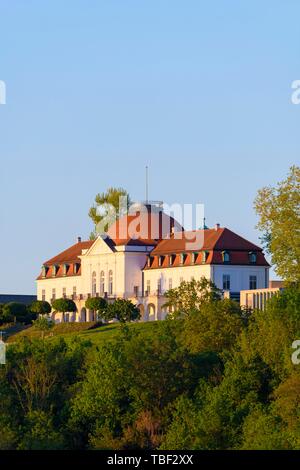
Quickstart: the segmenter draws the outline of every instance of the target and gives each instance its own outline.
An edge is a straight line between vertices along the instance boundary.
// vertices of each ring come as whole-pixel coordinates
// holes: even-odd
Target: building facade
[[[100,296],[112,301],[117,298],[130,299],[140,308],[142,321],[164,319],[167,313],[163,306],[165,302],[165,292],[172,288],[178,287],[182,281],[197,280],[204,276],[213,282],[230,297],[238,297],[241,290],[267,289],[269,282],[269,267],[261,248],[246,240],[227,228],[223,228],[218,225],[211,229],[207,228],[191,232],[184,231],[180,224],[163,212],[161,207],[148,205],[146,209],[124,216],[110,226],[107,233],[100,236],[95,241],[83,241],[78,238],[77,243],[44,263],[37,281],[37,295],[39,300],[45,300],[51,303],[54,299],[64,297],[73,299],[77,307],[76,314],[64,315],[55,312],[54,318],[55,322],[68,321],[93,321],[95,317],[94,312],[86,310],[85,303],[87,298]]]

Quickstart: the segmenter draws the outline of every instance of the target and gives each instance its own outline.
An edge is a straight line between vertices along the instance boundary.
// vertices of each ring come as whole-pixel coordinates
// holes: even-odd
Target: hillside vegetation
[[[292,287],[269,301],[266,311],[245,312],[234,301],[209,298],[198,304],[191,302],[184,308],[174,312],[172,319],[151,323],[112,324],[93,329],[70,331],[74,325],[57,325],[55,335],[43,339],[34,337],[34,327],[15,335],[7,350],[7,365],[0,368],[0,449],[256,449],[300,449],[300,366],[292,362],[293,342],[300,337],[300,290]]]

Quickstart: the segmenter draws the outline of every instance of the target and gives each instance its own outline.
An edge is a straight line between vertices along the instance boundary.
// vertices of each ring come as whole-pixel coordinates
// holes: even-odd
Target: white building
[[[197,280],[204,276],[232,297],[238,297],[241,290],[268,288],[269,278],[269,267],[261,248],[248,241],[226,228],[221,228],[218,224],[214,228],[187,232],[171,217],[167,216],[159,205],[149,206],[134,213],[124,216],[110,227],[106,235],[100,236],[94,241],[82,241],[78,239],[77,243],[43,264],[42,271],[37,280],[37,291],[38,299],[50,302],[55,298],[68,297],[76,301],[77,313],[64,316],[56,313],[55,321],[94,321],[94,312],[86,310],[85,302],[88,297],[102,296],[112,301],[117,298],[131,299],[140,308],[143,321],[165,318],[166,312],[162,307],[165,302],[164,292],[179,285],[183,281]]]

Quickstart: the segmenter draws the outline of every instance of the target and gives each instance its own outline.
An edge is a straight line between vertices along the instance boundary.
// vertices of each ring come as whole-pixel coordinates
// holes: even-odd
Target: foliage
[[[238,304],[234,301],[226,299],[215,302],[202,303],[199,310],[191,311],[184,324],[182,332],[182,338],[184,343],[193,353],[209,351],[222,352],[233,349],[244,325],[244,321],[243,312]]]
[[[33,326],[36,327],[34,328],[40,331],[42,335],[43,340],[46,332],[53,328],[55,323],[51,320],[45,317],[41,317],[39,318],[33,322]]]
[[[174,310],[176,316],[183,314],[187,316],[196,310],[197,310],[204,304],[221,299],[221,292],[215,285],[215,284],[208,280],[203,276],[199,281],[193,280],[189,282],[185,281],[182,282],[179,287],[170,290],[166,292],[167,301],[164,306]]]
[[[72,388],[79,379],[79,374],[86,356],[86,345],[77,339],[67,343],[62,339],[49,342],[37,340],[31,341],[27,340],[9,347],[7,351],[7,362],[6,367],[0,367],[0,449],[43,449],[66,448],[68,437],[65,427],[66,415]]]
[[[90,236],[91,239],[95,239],[100,232],[107,231],[108,226],[118,218],[123,215],[124,209],[127,211],[131,203],[130,198],[128,193],[125,189],[121,188],[117,188],[109,187],[105,193],[101,193],[96,195],[95,200],[95,204],[90,208],[89,212],[89,216],[92,220],[95,226],[93,231]],[[120,206],[120,198],[126,198],[126,202],[125,207]],[[105,219],[104,227],[100,230],[98,225]]]
[[[56,311],[63,313],[72,312],[76,312],[77,308],[75,303],[73,300],[64,298],[59,298],[61,299],[57,299],[53,300],[52,304],[52,308]]]
[[[4,304],[2,308],[2,312],[1,321],[3,323],[16,322],[28,324],[32,322],[32,320],[36,318],[35,314],[30,312],[26,305],[21,303],[15,302],[9,302],[11,303]]]
[[[33,302],[32,302],[29,308],[31,312],[35,313],[39,315],[43,315],[50,314],[51,312],[51,305],[46,301],[41,300],[37,300]]]
[[[138,308],[129,300],[125,299],[117,299],[112,303],[108,304],[105,310],[104,317],[107,320],[116,319],[123,323],[133,321],[140,319],[140,312]]]
[[[266,246],[272,257],[272,262],[275,266],[276,271],[278,275],[288,282],[300,282],[300,168],[296,166],[290,167],[290,172],[286,179],[278,183],[276,187],[264,187],[259,191],[255,201],[255,209],[260,219],[257,227],[263,232],[263,236]]]
[[[209,296],[193,310],[188,303],[179,318],[150,323],[112,324],[84,333],[83,339],[102,335],[101,331],[108,331],[107,339],[93,345],[74,334],[42,340],[31,340],[27,338],[8,346],[6,367],[0,367],[0,449],[208,449],[300,449],[300,367],[291,363],[292,342],[300,337],[300,290],[296,286],[287,288],[277,296],[269,300],[263,312],[255,311],[249,318],[234,301],[213,299]],[[60,327],[65,334],[72,323],[53,326],[53,332]]]
[[[107,302],[104,298],[100,297],[91,297],[87,299],[85,303],[86,308],[93,311],[97,313],[98,317],[102,317],[107,307]]]

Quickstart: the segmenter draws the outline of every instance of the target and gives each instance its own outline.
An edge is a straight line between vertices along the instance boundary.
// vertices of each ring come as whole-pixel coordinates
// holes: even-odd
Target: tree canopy
[[[77,308],[75,303],[73,300],[64,298],[59,298],[61,299],[57,299],[53,300],[52,304],[52,308],[56,311],[63,313],[72,312],[76,312]]]
[[[114,319],[114,318],[123,323],[132,321],[140,319],[140,312],[138,308],[129,300],[125,299],[117,299],[112,303],[107,305],[105,316],[106,316],[106,319]]]
[[[33,302],[32,302],[30,306],[30,311],[37,314],[41,315],[45,315],[51,313],[51,305],[46,301],[41,300],[37,300]]]
[[[254,205],[256,211],[259,217],[259,221],[257,226],[263,233],[263,241],[272,258],[272,262],[275,266],[276,273],[288,282],[300,282],[300,168],[296,166],[292,166],[286,179],[280,182],[274,187],[265,187],[259,190]]]
[[[86,308],[92,310],[98,314],[96,315],[102,316],[104,315],[107,307],[107,302],[104,298],[100,297],[91,297],[87,299],[85,303]]]
[[[164,306],[175,312],[175,315],[183,315],[188,316],[194,311],[200,308],[204,304],[221,299],[221,290],[216,287],[214,283],[208,280],[203,276],[200,280],[184,281],[181,283],[179,287],[171,289],[165,293],[167,300]]]
[[[92,220],[95,227],[92,233],[91,232],[90,238],[93,239],[102,231],[106,231],[111,222],[123,215],[124,212],[127,211],[130,206],[131,202],[130,197],[128,193],[124,188],[120,188],[110,187],[105,192],[97,194],[95,198],[95,202],[93,206],[89,209],[89,216]],[[104,226],[100,231],[99,224],[104,221]],[[125,200],[125,205],[120,204],[121,200]]]

